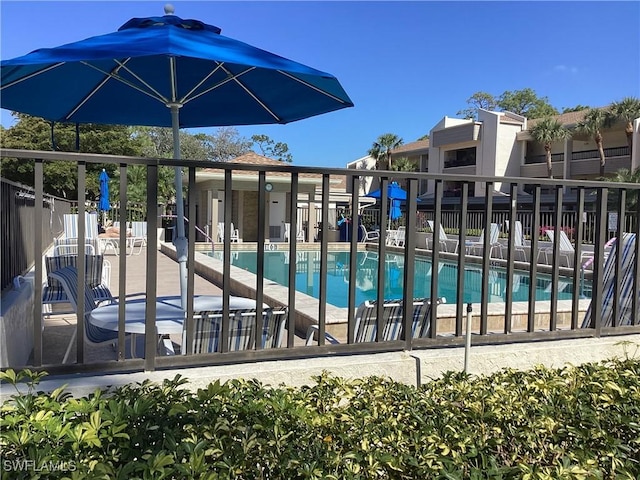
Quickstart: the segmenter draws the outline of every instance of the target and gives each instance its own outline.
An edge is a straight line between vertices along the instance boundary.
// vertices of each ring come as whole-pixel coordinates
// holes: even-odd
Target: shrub
[[[6,371],[0,375],[12,385],[25,378],[30,381],[30,391],[1,405],[0,444],[3,454],[3,478],[81,478],[272,479],[460,479],[465,478],[580,479],[637,479],[640,475],[640,362],[629,358],[554,370],[541,367],[525,372],[507,369],[491,375],[474,377],[452,372],[419,388],[376,377],[350,381],[322,374],[313,386],[300,388],[266,387],[255,381],[233,380],[225,383],[213,382],[206,388],[191,393],[180,376],[159,385],[146,382],[75,399],[61,389],[51,393],[33,393],[41,374]]]

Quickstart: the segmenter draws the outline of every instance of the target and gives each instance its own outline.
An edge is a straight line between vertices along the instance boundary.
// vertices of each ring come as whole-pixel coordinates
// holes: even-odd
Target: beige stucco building
[[[479,110],[477,120],[445,117],[430,130],[430,139],[405,144],[392,152],[392,159],[404,157],[414,161],[422,172],[453,174],[540,178],[546,178],[547,172],[544,146],[532,139],[528,131],[538,120],[530,120],[514,113]],[[575,133],[569,139],[552,144],[553,175],[559,179],[594,179],[599,177],[599,157],[594,139]],[[634,170],[640,166],[640,118],[634,121],[633,150],[629,149],[624,124],[620,123],[602,130],[603,142],[606,159],[606,173],[611,174],[622,168]],[[555,117],[572,130],[588,110],[563,114]],[[433,194],[434,183],[423,181],[419,187],[420,194]],[[445,195],[455,195],[459,187],[455,182],[446,182]],[[481,184],[476,184],[476,190],[469,195],[484,196],[484,189]],[[509,185],[497,183],[495,189],[506,193]]]

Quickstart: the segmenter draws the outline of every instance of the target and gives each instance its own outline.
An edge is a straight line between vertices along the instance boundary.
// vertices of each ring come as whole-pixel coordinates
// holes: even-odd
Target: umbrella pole
[[[173,243],[176,248],[176,253],[179,266],[179,274],[181,298],[181,307],[186,310],[187,303],[187,253],[188,247],[184,224],[184,209],[182,187],[182,170],[178,165],[175,169],[176,209],[176,236]],[[174,159],[178,160],[181,158],[180,151],[179,122],[179,111],[180,105],[176,104],[170,104],[171,112],[173,136]]]

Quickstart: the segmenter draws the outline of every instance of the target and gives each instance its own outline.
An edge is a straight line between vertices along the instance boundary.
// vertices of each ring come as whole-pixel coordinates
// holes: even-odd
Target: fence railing
[[[237,327],[231,315],[232,273],[232,244],[225,242],[221,253],[222,265],[217,285],[221,288],[220,343],[214,353],[193,354],[194,339],[202,323],[195,308],[193,290],[197,254],[190,242],[187,257],[187,306],[183,322],[182,355],[160,356],[157,352],[156,311],[158,236],[148,234],[146,255],[145,348],[144,359],[125,359],[125,303],[118,304],[118,360],[88,363],[83,338],[87,315],[82,301],[77,308],[76,365],[43,365],[42,303],[35,302],[33,318],[34,347],[32,368],[46,368],[49,372],[148,370],[161,368],[401,350],[464,345],[463,322],[467,308],[466,291],[477,290],[480,299],[474,303],[474,343],[480,344],[639,333],[639,269],[640,243],[636,241],[632,256],[608,255],[616,265],[604,272],[605,245],[613,222],[618,239],[626,229],[640,237],[637,202],[640,185],[602,182],[582,182],[557,180],[355,170],[134,158],[48,152],[0,150],[0,156],[35,159],[34,185],[43,185],[43,163],[50,161],[76,162],[79,173],[79,235],[84,234],[84,169],[87,162],[119,164],[121,178],[126,178],[127,164],[145,164],[147,173],[147,212],[157,208],[157,167],[181,165],[187,169],[188,218],[196,218],[197,200],[208,197],[196,189],[197,172],[204,168],[220,170],[219,190],[227,223],[248,215],[257,226],[255,284],[246,290],[259,306],[266,300],[265,288],[275,283],[267,278],[264,264],[268,235],[267,175],[277,172],[280,184],[294,200],[311,181],[321,187],[320,193],[313,193],[323,225],[329,225],[331,175],[345,176],[355,193],[362,175],[377,177],[382,193],[377,213],[381,240],[390,235],[387,187],[391,178],[406,180],[407,200],[401,212],[405,234],[400,243],[361,243],[355,234],[345,243],[339,267],[325,234],[314,246],[313,270],[319,272],[312,285],[317,294],[315,311],[303,310],[297,289],[296,260],[303,246],[294,241],[278,246],[290,260],[278,264],[289,280],[271,307],[288,307],[289,314],[281,348],[271,348],[254,341],[241,351],[231,351],[229,339]],[[445,306],[432,304],[426,326],[416,338],[404,333],[385,340],[383,304],[390,294],[405,305],[412,305],[416,290],[431,300],[442,296],[445,281],[450,289]],[[367,252],[374,260],[375,281],[365,287],[375,292],[377,333],[367,341],[356,341],[356,290],[362,288],[364,268],[360,254]],[[593,267],[589,272],[582,270],[583,242],[574,241],[571,253],[561,248],[559,234],[552,243],[538,237],[543,227],[574,229],[573,239],[592,239]],[[469,212],[469,194],[480,181],[489,199],[498,184],[508,185],[509,206],[506,212],[495,212],[493,202],[485,202],[479,212]],[[516,245],[515,229],[511,229],[494,245],[487,234],[480,243],[469,234],[492,229],[490,224],[521,221],[528,238],[526,247]],[[335,275],[348,301],[341,320],[329,304],[328,276]],[[456,211],[444,211],[442,201],[446,181],[462,185]],[[418,245],[418,218],[422,215],[435,221],[432,241]],[[243,186],[253,195],[233,195],[234,175],[254,175],[255,183]],[[417,213],[418,184],[432,185],[433,201]],[[38,227],[31,244],[35,258],[44,253],[47,241]],[[35,262],[35,297],[40,298],[45,279],[42,262]],[[402,309],[398,332],[412,332],[413,311]],[[119,293],[126,292],[127,256],[119,256]],[[296,201],[286,203],[291,232],[299,231]],[[310,318],[319,333],[308,347],[300,342]],[[23,223],[40,227],[49,211],[44,206]],[[555,193],[549,213],[541,213],[542,188]],[[325,332],[340,327],[344,335],[340,344],[329,346]],[[85,289],[84,260],[80,256],[78,290],[81,297]],[[258,339],[267,320],[259,315],[250,331]],[[576,191],[575,203],[566,212],[563,191]],[[148,232],[157,231],[158,216],[147,216]],[[525,294],[516,316],[514,303],[516,290]],[[518,203],[518,194],[526,190],[534,192],[526,203]],[[446,242],[433,241],[443,227],[450,235]],[[353,211],[359,211],[360,198],[353,192],[350,203]],[[603,323],[603,311],[614,311],[611,323]],[[187,238],[195,238],[195,222],[189,222]],[[591,320],[585,321],[584,305],[591,305]],[[607,217],[612,198],[616,219]],[[120,204],[126,206],[126,189],[121,189]],[[36,202],[44,197],[41,188],[34,191]],[[127,221],[125,209],[119,211],[121,224]],[[125,245],[125,231],[120,229],[120,242]],[[246,196],[244,207],[236,203]],[[632,272],[621,279],[621,271]],[[545,261],[537,261],[543,251]],[[394,288],[387,288],[392,277]]]
[[[606,158],[620,157],[629,156],[629,146],[623,146],[621,147],[612,147],[603,149]],[[572,160],[580,160],[595,159],[599,158],[599,150],[586,150],[584,151],[572,152],[570,159]],[[529,164],[546,163],[546,154],[540,154],[538,155],[527,155],[525,158],[525,164]],[[553,153],[551,157],[552,162],[560,162],[564,160],[564,153]]]
[[[35,190],[31,187],[0,179],[1,191],[0,209],[1,239],[0,245],[1,255],[0,261],[1,271],[2,290],[8,287],[16,276],[23,275],[33,267],[36,259],[40,259],[41,255],[36,257],[33,247],[33,239],[37,229],[42,237],[42,246],[50,246],[53,242],[54,238],[62,232],[63,228],[62,218],[64,213],[70,213],[71,204],[63,199],[48,195],[44,195],[41,209],[42,213],[40,225],[34,223],[37,206],[35,200]]]

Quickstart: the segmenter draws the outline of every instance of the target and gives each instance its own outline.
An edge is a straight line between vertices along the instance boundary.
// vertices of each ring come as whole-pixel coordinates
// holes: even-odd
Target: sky
[[[444,116],[456,117],[457,112],[467,107],[467,99],[480,90],[498,96],[504,92],[530,88],[559,110],[578,105],[603,106],[627,96],[640,97],[640,1],[499,2],[361,1],[173,1],[176,16],[196,19],[222,28],[221,34],[335,75],[356,106],[284,125],[264,125],[237,127],[243,138],[260,133],[287,144],[295,165],[343,168],[348,163],[365,156],[375,140],[383,133],[393,133],[409,143],[428,133]],[[114,31],[131,18],[163,15],[163,1],[0,1],[0,58],[4,60],[25,54],[38,48],[51,47]],[[8,128],[13,122],[10,113],[2,109],[1,124]],[[211,134],[216,129],[198,129]]]

